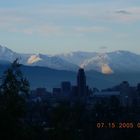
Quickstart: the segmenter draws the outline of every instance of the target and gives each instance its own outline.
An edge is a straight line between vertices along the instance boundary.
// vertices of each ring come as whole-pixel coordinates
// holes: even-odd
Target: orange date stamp
[[[140,129],[140,122],[136,123],[130,122],[118,122],[120,123],[116,122],[118,123],[114,122],[98,122],[97,121],[96,126],[98,129],[104,128],[108,128],[115,129],[115,128],[122,129],[131,129],[135,128]]]

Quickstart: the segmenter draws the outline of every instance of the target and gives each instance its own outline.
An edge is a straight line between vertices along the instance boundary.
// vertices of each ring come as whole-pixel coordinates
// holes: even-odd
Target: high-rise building
[[[63,95],[69,95],[71,91],[71,83],[68,81],[63,81],[61,84],[61,91]]]
[[[61,94],[61,88],[53,88],[53,95],[56,96],[60,96]]]
[[[87,89],[86,82],[86,78],[85,74],[84,69],[80,68],[78,72],[77,78],[77,82],[78,94],[80,96],[86,96],[87,94]]]
[[[121,104],[124,106],[130,106],[132,103],[131,92],[131,88],[128,82],[127,81],[123,81],[120,86],[121,87],[120,92],[121,100]]]

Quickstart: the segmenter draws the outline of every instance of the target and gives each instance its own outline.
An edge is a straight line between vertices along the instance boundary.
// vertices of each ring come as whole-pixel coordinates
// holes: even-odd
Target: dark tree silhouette
[[[2,79],[0,89],[0,129],[3,131],[0,131],[1,135],[3,135],[7,140],[7,137],[10,137],[10,139],[17,139],[18,135],[22,134],[20,133],[24,115],[25,113],[25,97],[29,92],[29,85],[28,81],[24,78],[20,68],[21,65],[18,63],[18,59],[16,59],[11,65],[4,73]]]

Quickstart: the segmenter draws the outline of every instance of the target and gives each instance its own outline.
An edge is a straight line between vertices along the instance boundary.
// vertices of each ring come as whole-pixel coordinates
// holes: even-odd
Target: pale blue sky
[[[10,0],[0,0],[0,44],[6,46],[11,49],[18,52],[31,53],[47,53],[51,54],[68,52],[73,51],[101,51],[102,46],[106,46],[106,51],[123,50],[128,50],[134,52],[140,53],[140,0]]]

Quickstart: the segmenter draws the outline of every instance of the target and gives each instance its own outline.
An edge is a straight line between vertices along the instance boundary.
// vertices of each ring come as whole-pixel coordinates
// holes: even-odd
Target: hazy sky
[[[140,0],[0,0],[0,44],[6,46],[11,49],[18,52],[33,53],[49,53],[53,54],[79,50],[82,51],[102,51],[103,47],[106,51],[121,50],[129,50],[135,52],[140,53]]]

